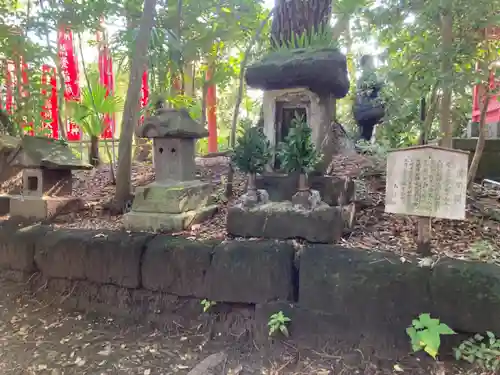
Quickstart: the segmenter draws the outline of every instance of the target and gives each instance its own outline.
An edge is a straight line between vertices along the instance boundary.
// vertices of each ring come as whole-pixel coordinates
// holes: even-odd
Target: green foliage
[[[473,337],[466,340],[459,345],[459,347],[454,349],[456,360],[464,360],[472,364],[480,365],[480,367],[490,371],[496,371],[500,370],[500,341],[493,333],[488,331],[485,337],[479,334],[477,334]]]
[[[285,314],[281,311],[278,312],[271,315],[268,322],[269,332],[269,336],[272,336],[279,332],[281,332],[285,337],[289,337],[289,332],[287,327],[288,325],[291,321],[291,319],[284,315]]]
[[[237,144],[234,150],[232,158],[233,163],[244,173],[260,173],[264,171],[264,167],[271,160],[270,144],[263,132],[263,129],[258,127],[249,127],[243,131],[237,140]]]
[[[481,261],[485,262],[498,263],[499,259],[499,251],[498,247],[494,245],[491,241],[485,240],[475,242],[471,245],[469,250],[471,254],[470,258],[474,260]]]
[[[271,49],[282,50],[308,48],[319,48],[338,47],[337,38],[334,37],[332,28],[329,26],[325,26],[321,25],[319,30],[306,30],[302,33],[294,33],[290,41],[282,44],[273,36],[271,36],[272,45],[277,46]],[[282,35],[279,40],[283,40]]]
[[[449,327],[438,319],[431,318],[429,313],[423,313],[418,318],[413,320],[411,325],[405,330],[410,338],[413,351],[415,352],[423,350],[435,359],[439,351],[441,340],[440,335],[451,335],[456,333]]]
[[[288,173],[293,172],[308,173],[314,170],[315,166],[321,161],[321,157],[317,151],[311,139],[312,130],[308,125],[303,116],[300,116],[296,113],[291,125],[289,133],[285,139],[285,141],[280,144],[278,155],[282,166]]]
[[[205,313],[208,312],[211,308],[217,304],[215,301],[207,300],[208,299],[204,299],[199,303],[202,305],[204,314]]]
[[[202,139],[197,140],[196,145],[196,155],[204,155],[208,154],[208,138],[204,138]],[[229,139],[226,135],[221,135],[217,137],[218,150],[219,152],[223,152],[229,150]]]
[[[81,102],[72,102],[68,103],[73,118],[76,124],[79,125],[83,132],[90,136],[98,136],[102,133],[104,125],[104,119],[105,115],[111,115],[123,109],[123,101],[118,97],[114,96],[111,94],[107,95],[107,89],[96,81],[91,83],[91,87],[84,88],[81,92]]]

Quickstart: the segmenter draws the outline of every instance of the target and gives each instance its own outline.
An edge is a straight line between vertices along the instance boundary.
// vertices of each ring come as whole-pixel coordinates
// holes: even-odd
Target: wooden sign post
[[[393,151],[389,153],[387,160],[387,175],[385,205],[385,212],[395,214],[456,220],[464,220],[465,216],[468,162],[468,152],[440,147],[432,145],[423,145]],[[426,238],[419,238],[419,242],[424,241],[430,242],[431,233],[430,224],[428,230],[418,235]]]

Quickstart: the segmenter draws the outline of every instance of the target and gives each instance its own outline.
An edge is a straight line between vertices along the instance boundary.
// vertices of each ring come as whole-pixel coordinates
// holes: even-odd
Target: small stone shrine
[[[45,219],[51,217],[75,198],[71,198],[72,188],[72,171],[93,169],[91,165],[84,163],[75,156],[67,144],[57,140],[41,137],[24,136],[19,143],[18,150],[12,151],[17,153],[10,166],[22,168],[22,194],[11,196],[10,201],[10,215],[36,219]]]
[[[287,137],[291,124],[291,120],[298,115],[303,117],[312,130],[312,140],[318,150],[322,153],[323,141],[330,127],[333,117],[332,99],[341,98],[348,94],[349,88],[346,57],[341,52],[334,48],[309,49],[305,48],[272,52],[265,56],[259,61],[249,66],[245,74],[246,81],[249,86],[264,91],[263,107],[264,133],[274,148]],[[279,167],[277,160],[273,160],[271,167]]]
[[[186,110],[179,110],[162,108],[153,116],[146,119],[143,125],[137,128],[136,133],[138,137],[153,139],[155,182],[143,187],[137,188],[131,210],[124,218],[125,227],[132,230],[175,231],[180,231],[209,218],[215,213],[217,206],[210,204],[212,188],[209,184],[195,179],[196,168],[195,161],[195,143],[196,139],[207,137],[208,133],[202,125],[192,119]]]
[[[317,150],[322,153],[325,138],[330,130],[333,117],[332,99],[344,97],[349,91],[346,57],[335,48],[309,49],[305,48],[272,52],[248,68],[245,76],[247,84],[252,87],[264,90],[263,112],[264,124],[264,133],[274,148],[286,138],[292,125],[292,119],[301,116],[311,129],[311,140]],[[227,224],[228,233],[237,236],[275,238],[280,239],[301,238],[310,242],[325,243],[337,243],[345,231],[351,229],[354,221],[354,205],[352,201],[355,186],[351,180],[327,176],[317,173],[308,177],[308,191],[298,191],[300,175],[296,174],[282,174],[269,172],[256,177],[255,189],[267,191],[270,201],[246,208],[242,201],[228,209]],[[280,160],[275,158],[268,169],[280,170]]]

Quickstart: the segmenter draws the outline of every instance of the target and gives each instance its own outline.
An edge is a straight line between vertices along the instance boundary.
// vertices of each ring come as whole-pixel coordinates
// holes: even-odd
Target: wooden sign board
[[[429,145],[406,148],[390,152],[387,159],[387,173],[385,207],[385,211],[390,213],[458,220],[465,220],[465,215],[468,160],[468,152]]]

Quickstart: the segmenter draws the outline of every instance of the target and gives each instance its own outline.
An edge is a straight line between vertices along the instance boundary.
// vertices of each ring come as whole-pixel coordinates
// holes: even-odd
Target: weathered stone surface
[[[30,196],[12,195],[10,198],[10,214],[12,218],[17,216],[29,219],[42,220],[53,217],[57,214],[68,212],[71,208],[78,207],[81,202],[80,198],[70,197],[50,197],[46,196],[42,197],[34,196]]]
[[[324,204],[313,210],[306,210],[298,208],[290,202],[270,202],[270,203],[244,209],[241,205],[236,205],[228,209],[227,218],[227,230],[230,235],[245,237],[257,237],[283,239],[302,238],[310,242],[323,243],[335,243],[340,239],[344,226],[344,222],[341,209]]]
[[[36,269],[34,261],[35,244],[47,233],[47,228],[39,225],[35,225],[22,228],[7,223],[0,226],[0,268],[4,269],[17,270],[25,272],[34,272]]]
[[[431,269],[416,266],[417,261],[402,263],[398,256],[390,253],[374,252],[323,245],[313,245],[305,248],[300,258],[299,277],[299,304],[306,309],[322,311],[349,319],[349,326],[362,330],[372,330],[376,327],[404,332],[411,320],[423,312],[429,312],[432,306],[428,285]]]
[[[181,182],[177,181],[155,182],[136,190],[132,208],[133,212],[147,212],[176,214],[195,210],[206,205],[213,190],[210,184],[200,181],[194,180]]]
[[[273,300],[288,300],[293,298],[294,248],[288,244],[271,241],[252,241],[248,242],[232,241],[215,247],[211,266],[206,274],[207,298],[214,301],[241,303],[250,303],[265,302]]]
[[[266,90],[276,90],[301,87],[305,87],[320,95],[330,94],[337,98],[342,98],[349,92],[349,85],[346,58],[342,53],[335,49],[329,48],[321,49],[297,49],[273,52],[266,56],[260,61],[248,67],[245,76],[247,84],[251,87]]]
[[[355,188],[354,180],[329,176],[322,176],[312,175],[308,177],[308,183],[311,189],[319,191],[321,197],[324,202],[332,206],[337,206],[341,204],[347,204],[353,201]],[[258,189],[264,189],[268,192],[270,201],[280,201],[291,200],[293,195],[297,192],[298,178],[298,174],[289,174],[267,173],[256,177],[256,185]]]
[[[132,211],[124,215],[123,224],[125,228],[138,231],[162,231],[175,232],[189,229],[192,225],[197,224],[209,219],[216,213],[218,206],[214,205],[203,207],[195,211],[190,211],[177,214],[171,214],[148,212],[136,212]]]
[[[143,286],[147,289],[165,292],[179,296],[193,296],[201,299],[206,297],[205,275],[209,268],[212,256],[213,246],[209,244],[198,241],[193,241],[180,237],[174,237],[166,235],[158,235],[148,245],[143,257],[142,266],[142,278]]]
[[[38,267],[46,277],[65,278],[73,280],[88,280],[96,283],[109,284],[114,284],[125,287],[136,288],[140,286],[140,266],[141,256],[144,246],[151,236],[144,234],[131,234],[124,232],[103,231],[99,232],[88,230],[54,230],[46,234],[36,245],[35,260]]]
[[[500,163],[497,162],[500,151],[500,139],[486,139],[483,152],[476,175],[477,180],[486,178],[491,179],[496,179],[500,178]],[[466,139],[458,138],[453,138],[453,148],[466,151],[469,151],[469,164],[471,163],[475,152],[477,142],[477,138],[470,138]]]
[[[209,136],[203,125],[191,118],[187,110],[183,109],[178,110],[176,109],[163,108],[158,111],[156,115],[146,118],[143,125],[138,127],[135,134],[139,137],[150,138],[162,138],[166,137],[171,138],[203,138]]]
[[[36,136],[24,136],[20,142],[21,150],[13,162],[14,166],[19,165],[25,168],[40,168],[57,169],[84,170],[93,169],[90,164],[85,163],[74,155],[70,147],[65,143],[60,140]]]
[[[434,267],[430,284],[430,288],[433,300],[433,310],[435,315],[452,327],[460,331],[472,333],[492,331],[500,334],[500,322],[498,318],[500,310],[500,266],[478,262],[466,262],[458,260],[447,259],[439,261]]]

